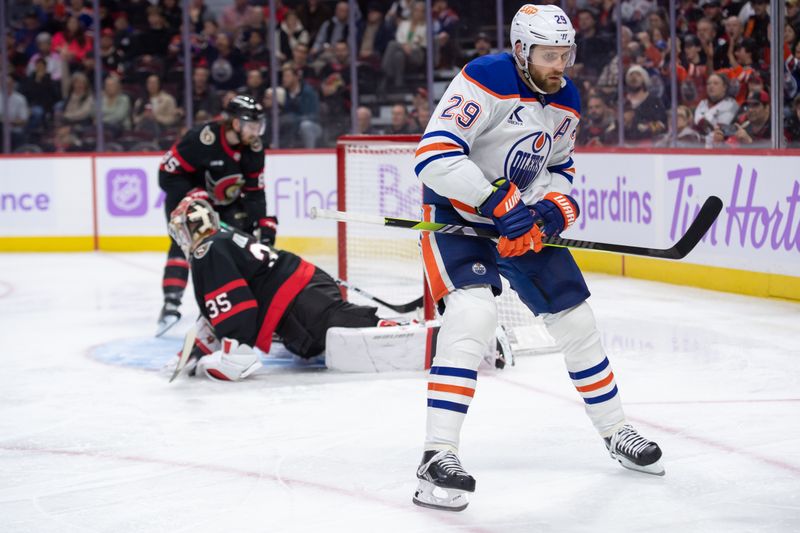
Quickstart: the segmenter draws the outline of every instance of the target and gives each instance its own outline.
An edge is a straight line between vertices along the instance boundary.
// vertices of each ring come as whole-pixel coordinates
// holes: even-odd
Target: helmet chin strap
[[[522,72],[524,72],[526,79],[530,84],[534,91],[544,94],[548,94],[546,92],[538,87],[534,81],[527,68]]]
[[[547,94],[546,92],[538,87],[534,81],[528,69],[528,61],[521,61],[518,55],[515,52],[514,56],[515,62],[522,72],[524,79],[531,87],[534,91],[543,94]]]

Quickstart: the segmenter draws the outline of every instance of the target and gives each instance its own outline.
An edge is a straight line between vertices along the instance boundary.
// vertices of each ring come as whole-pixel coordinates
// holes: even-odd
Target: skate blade
[[[181,318],[173,315],[168,315],[163,319],[158,322],[157,329],[154,337],[160,337],[175,325]]]
[[[456,489],[439,487],[428,481],[421,479],[412,499],[413,503],[419,506],[433,509],[457,512],[465,510],[469,503],[467,491]]]
[[[635,471],[658,476],[665,476],[665,470],[661,464],[660,460],[645,466],[638,465],[622,457],[617,457],[616,459],[624,468]]]

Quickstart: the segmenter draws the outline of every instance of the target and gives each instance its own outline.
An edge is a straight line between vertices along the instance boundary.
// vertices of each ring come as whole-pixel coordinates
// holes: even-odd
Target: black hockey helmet
[[[249,95],[240,94],[233,97],[227,105],[225,111],[229,121],[237,118],[244,123],[255,123],[259,135],[263,135],[266,128],[266,114],[262,105]]]

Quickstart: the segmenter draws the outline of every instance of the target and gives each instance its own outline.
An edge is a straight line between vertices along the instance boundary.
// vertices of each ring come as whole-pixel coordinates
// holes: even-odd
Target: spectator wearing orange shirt
[[[740,44],[735,47],[735,63],[729,68],[718,70],[718,72],[726,76],[731,80],[735,94],[735,99],[739,105],[743,105],[746,99],[748,92],[748,83],[751,77],[757,75],[754,63],[754,58],[757,51],[757,45],[753,39],[745,38]]]

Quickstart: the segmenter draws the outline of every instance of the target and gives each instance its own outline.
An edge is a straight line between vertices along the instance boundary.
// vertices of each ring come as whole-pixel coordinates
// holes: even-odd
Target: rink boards
[[[577,225],[564,235],[580,239],[665,248],[677,240],[704,199],[711,194],[721,197],[725,206],[717,222],[698,248],[680,263],[600,253],[576,252],[580,264],[588,270],[757,295],[800,299],[800,153],[793,151],[728,152],[716,155],[703,151],[671,152],[619,150],[613,153],[583,152],[575,155],[577,173],[572,191],[583,210]],[[166,249],[162,192],[158,186],[157,171],[160,154],[119,154],[3,157],[0,178],[0,251],[133,251]],[[309,219],[310,207],[336,208],[336,157],[333,150],[306,151],[277,151],[267,155],[266,169],[267,199],[270,213],[280,218],[279,246],[302,253],[334,253],[336,223]]]

